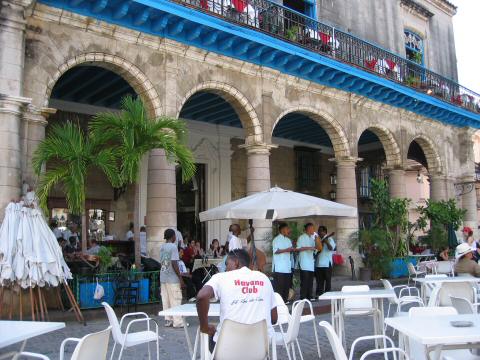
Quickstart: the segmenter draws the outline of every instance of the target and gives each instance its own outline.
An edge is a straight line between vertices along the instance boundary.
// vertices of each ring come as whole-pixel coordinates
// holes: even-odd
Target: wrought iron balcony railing
[[[431,71],[416,63],[358,38],[348,33],[314,20],[309,17],[268,0],[172,0],[178,3],[188,6],[221,18],[228,21],[259,30],[270,35],[306,48],[312,51],[335,59],[373,73],[380,76],[474,112],[480,113],[480,95],[443,76]]]

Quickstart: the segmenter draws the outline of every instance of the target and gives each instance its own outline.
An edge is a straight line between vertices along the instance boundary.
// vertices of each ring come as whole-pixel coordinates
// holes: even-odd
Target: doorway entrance
[[[176,167],[176,185],[177,213],[177,228],[182,233],[184,240],[189,239],[194,239],[200,242],[204,250],[207,244],[206,233],[206,224],[199,221],[199,213],[206,209],[206,164],[196,164],[196,175],[189,181],[182,184],[181,167]]]

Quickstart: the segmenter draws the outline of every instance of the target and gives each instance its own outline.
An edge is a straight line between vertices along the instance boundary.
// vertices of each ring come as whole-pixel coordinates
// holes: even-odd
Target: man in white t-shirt
[[[247,241],[244,239],[239,238],[239,237],[241,233],[241,229],[239,225],[237,224],[232,224],[229,230],[233,233],[230,237],[228,248],[229,252],[230,251],[238,249],[243,249],[247,246]]]
[[[200,323],[200,331],[214,337],[212,341],[216,342],[223,322],[226,319],[245,324],[252,324],[266,319],[270,336],[273,336],[274,332],[272,325],[276,323],[277,319],[277,308],[273,288],[270,281],[266,275],[258,271],[253,271],[248,268],[251,259],[245,250],[236,250],[229,253],[227,259],[227,272],[215,274],[202,288],[197,295],[197,310]],[[208,323],[208,312],[211,298],[216,298],[220,300],[220,322],[216,328]]]

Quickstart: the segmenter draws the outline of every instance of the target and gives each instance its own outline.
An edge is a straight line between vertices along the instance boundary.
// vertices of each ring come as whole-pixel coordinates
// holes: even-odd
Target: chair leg
[[[113,360],[114,355],[116,347],[116,343],[115,341],[113,346],[111,355],[110,360]]]
[[[157,332],[156,347],[156,360],[159,360],[159,339],[158,334]]]
[[[120,351],[119,356],[117,360],[121,360],[122,355],[123,355],[124,346],[123,343]]]
[[[316,327],[315,321],[313,321],[313,325],[315,338],[317,349],[318,355],[320,359],[321,357],[321,353],[319,341]]]
[[[284,340],[284,344],[287,354],[288,360],[292,360],[289,347],[291,345],[287,344]]]
[[[296,353],[294,343],[295,342],[291,342],[290,344],[292,353],[293,360],[296,360]]]
[[[302,352],[300,346],[298,339],[296,340],[295,340],[300,356],[301,360],[304,360]]]
[[[147,343],[148,351],[148,359],[151,360],[151,353],[150,346],[150,342]]]

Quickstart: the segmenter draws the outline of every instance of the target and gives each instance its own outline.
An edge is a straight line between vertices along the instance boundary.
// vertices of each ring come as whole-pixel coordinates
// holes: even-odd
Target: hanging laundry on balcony
[[[244,9],[243,13],[246,14],[247,20],[247,24],[251,26],[259,27],[259,21],[258,10],[250,4],[248,4]]]
[[[233,7],[239,12],[242,13],[246,9],[248,4],[247,3],[245,0],[232,0]]]
[[[371,59],[369,60],[365,60],[365,64],[368,69],[372,71],[375,71],[375,68],[377,63],[377,59]]]

